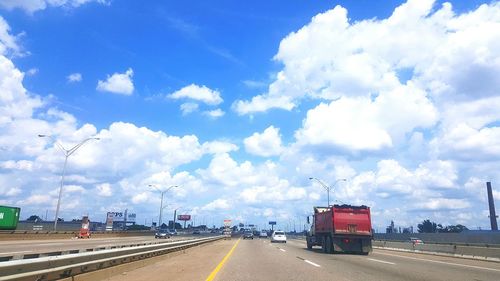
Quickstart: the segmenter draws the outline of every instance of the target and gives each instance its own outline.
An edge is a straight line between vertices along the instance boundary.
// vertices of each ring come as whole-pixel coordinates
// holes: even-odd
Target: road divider
[[[500,248],[496,247],[488,247],[470,246],[450,244],[415,244],[405,242],[381,241],[373,240],[373,248],[389,250],[395,251],[410,252],[435,255],[450,256],[461,258],[500,262]]]
[[[56,280],[73,277],[80,274],[96,271],[123,264],[155,257],[222,239],[222,236],[196,239],[136,247],[105,250],[94,252],[80,253],[48,257],[44,257],[26,260],[15,260],[0,263],[0,281],[9,281]]]

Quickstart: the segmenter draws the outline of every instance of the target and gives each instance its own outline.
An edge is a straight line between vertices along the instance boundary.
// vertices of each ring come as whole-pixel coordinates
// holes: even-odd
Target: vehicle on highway
[[[287,238],[284,231],[277,230],[279,231],[274,231],[271,236],[271,243],[278,242],[282,243],[286,243],[287,239]]]
[[[170,236],[174,236],[178,235],[177,231],[174,229],[168,229],[168,232]]]
[[[373,236],[371,224],[371,219],[370,208],[364,205],[358,206],[344,204],[342,205],[335,205],[327,207],[314,207],[314,213],[310,231],[308,231],[306,239],[308,249],[312,249],[313,246],[321,246],[324,253],[339,253],[343,252],[358,253],[366,255],[372,251],[372,240]]]
[[[200,230],[195,230],[191,233],[194,235],[200,235],[201,234]]]
[[[259,235],[260,238],[267,238],[268,236],[266,231],[261,231]]]
[[[252,232],[253,231],[245,231],[243,235],[243,239],[252,239],[253,241],[254,235]]]
[[[165,238],[170,238],[170,234],[168,230],[166,229],[159,229],[155,234],[155,238],[162,238],[167,239]]]
[[[421,239],[413,237],[410,237],[408,240],[408,242],[412,243],[414,245],[424,244],[424,243]]]

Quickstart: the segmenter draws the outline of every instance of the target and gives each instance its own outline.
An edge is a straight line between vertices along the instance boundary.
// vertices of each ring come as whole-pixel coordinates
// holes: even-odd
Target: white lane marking
[[[369,258],[367,259],[373,261],[383,263],[394,265],[395,265],[395,263],[386,261],[380,260]]]
[[[66,243],[46,243],[44,244],[38,244],[35,246],[50,246],[59,245],[63,245]]]
[[[405,258],[409,259],[436,263],[450,265],[462,267],[472,268],[486,270],[495,271],[500,272],[500,269],[497,269],[484,267],[469,265],[453,263],[449,262],[439,261],[427,259],[423,259],[411,257],[404,256],[391,254],[377,252],[377,254],[392,256],[397,257]]]
[[[28,253],[33,251],[16,251],[14,252],[4,252],[0,253],[0,255],[9,254],[24,253]]]
[[[305,262],[312,265],[316,267],[321,267],[321,266],[315,263],[308,260],[304,260],[304,262]]]
[[[283,252],[286,252],[286,250],[280,248],[279,250]]]

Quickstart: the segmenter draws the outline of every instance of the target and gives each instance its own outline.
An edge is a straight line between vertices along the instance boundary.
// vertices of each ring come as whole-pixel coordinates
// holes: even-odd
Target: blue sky
[[[54,213],[63,156],[51,140],[35,138],[38,133],[50,134],[69,147],[90,136],[102,137],[100,142],[88,143],[70,158],[61,214],[66,220],[86,214],[103,221],[106,211],[121,211],[127,207],[137,213],[139,223],[157,217],[158,193],[147,184],[183,186],[169,194],[170,210],[180,206],[198,216],[220,221],[225,218],[262,225],[270,219],[286,224],[303,217],[316,205],[324,204],[326,195],[320,186],[307,179],[313,175],[332,185],[339,177],[348,179],[335,187],[334,197],[344,202],[372,205],[375,225],[381,230],[393,219],[399,226],[410,226],[428,218],[444,224],[462,223],[472,228],[488,226],[484,181],[499,181],[500,156],[499,97],[499,32],[500,5],[495,1],[383,1],[293,1],[254,1],[243,3],[231,1],[195,1],[188,3],[149,1],[60,1],[59,5],[46,1],[0,1],[0,54],[3,60],[0,80],[1,108],[0,204],[20,206],[24,215]]]

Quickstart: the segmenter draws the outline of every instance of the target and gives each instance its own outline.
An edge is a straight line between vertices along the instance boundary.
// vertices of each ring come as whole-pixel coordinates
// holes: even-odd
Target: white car
[[[276,242],[286,243],[287,238],[286,237],[285,233],[282,231],[274,231],[272,235],[271,236],[271,243]]]
[[[259,237],[262,238],[267,238],[268,237],[267,232],[263,231],[261,233],[260,231]]]

